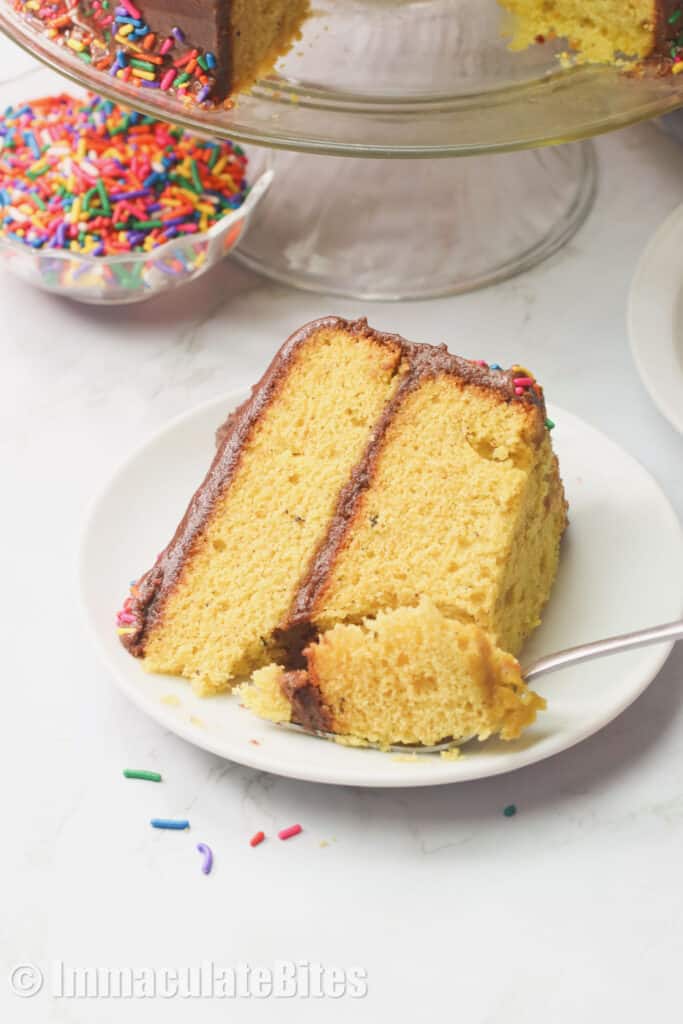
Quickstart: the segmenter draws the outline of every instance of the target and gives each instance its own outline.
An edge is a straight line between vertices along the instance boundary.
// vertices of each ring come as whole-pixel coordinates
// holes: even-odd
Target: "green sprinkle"
[[[508,818],[516,815],[517,811],[516,805],[510,804],[505,807],[503,811],[503,815]]]
[[[96,187],[92,187],[83,197],[82,211],[89,212],[91,199],[96,195],[98,191]]]
[[[674,24],[680,19],[683,14],[683,10],[679,8],[679,9],[672,14],[668,19],[668,24]]]
[[[134,67],[142,70],[156,72],[157,69],[155,65],[147,61],[137,58],[131,58],[129,62],[131,67]]]
[[[197,58],[197,62],[201,68],[205,71],[209,71],[209,67],[204,55],[199,55]]]
[[[137,779],[158,782],[162,782],[162,777],[160,773],[151,771],[126,769],[123,772],[124,777],[131,779]]]
[[[192,181],[184,176],[179,174],[168,174],[169,180],[183,188],[184,188],[196,193],[197,189]]]
[[[96,188],[99,195],[102,206],[102,209],[105,216],[111,216],[111,207],[109,197],[106,188],[102,179],[98,179],[96,183]]]
[[[191,77],[189,73],[184,72],[175,80],[174,84],[176,87],[181,85],[190,80]]]
[[[200,176],[198,167],[196,159],[192,159],[190,164],[191,170],[192,180],[198,193],[202,193],[204,191]]]
[[[42,210],[46,210],[46,205],[42,199],[36,192],[31,192],[26,195]]]
[[[164,221],[159,219],[153,219],[151,220],[133,220],[132,224],[134,228],[139,230],[144,229],[149,229],[163,227],[164,225]]]
[[[554,421],[553,422],[550,418],[546,418],[545,423],[546,428],[550,431],[550,430],[554,429],[556,425]]]
[[[31,170],[25,173],[29,179],[34,180],[38,177],[48,172],[50,169],[49,165],[44,166],[44,167],[37,170]]]

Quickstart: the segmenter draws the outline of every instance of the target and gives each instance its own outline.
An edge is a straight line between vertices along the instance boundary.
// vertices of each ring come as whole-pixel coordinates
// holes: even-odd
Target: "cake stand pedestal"
[[[233,257],[249,267],[272,278],[308,290],[372,300],[428,298],[472,290],[518,274],[551,255],[573,235],[590,211],[596,188],[596,163],[591,142],[459,159],[388,160],[335,157],[279,152],[267,156],[275,171],[273,185],[256,212],[249,230]],[[264,150],[252,150],[249,158],[256,167],[267,158]]]
[[[272,77],[261,82],[229,110],[186,105],[161,90],[138,88],[95,70],[68,47],[49,40],[13,10],[10,0],[0,0],[0,29],[58,72],[119,102],[208,136],[231,138],[254,147],[250,154],[254,165],[272,159],[276,174],[272,187],[238,251],[241,261],[268,276],[311,290],[370,299],[427,298],[481,287],[529,268],[557,250],[577,230],[590,209],[596,186],[595,160],[588,138],[683,106],[683,76],[629,75],[610,67],[560,65],[556,55],[567,47],[561,40],[514,53],[509,49],[504,16],[496,0],[317,0],[303,36]]]

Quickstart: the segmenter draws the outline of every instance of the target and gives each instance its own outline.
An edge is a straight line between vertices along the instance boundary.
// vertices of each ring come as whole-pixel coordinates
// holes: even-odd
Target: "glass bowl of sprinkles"
[[[176,127],[92,95],[81,97],[62,94],[7,108],[0,119],[0,256],[5,267],[27,282],[48,291],[91,304],[121,304],[141,301],[193,280],[213,266],[239,243],[250,215],[270,184],[273,172],[267,168],[251,185],[247,180],[248,155],[232,142],[201,139]]]

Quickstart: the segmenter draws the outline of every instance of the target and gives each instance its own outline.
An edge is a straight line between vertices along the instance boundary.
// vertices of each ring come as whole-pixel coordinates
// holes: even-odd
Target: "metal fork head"
[[[437,753],[453,749],[471,741],[476,738],[473,734],[467,737],[455,738],[447,738],[434,745],[410,744],[393,744],[386,746],[375,742],[365,741],[359,741],[357,745],[381,751],[407,755]],[[325,740],[344,743],[347,737],[320,730],[310,730],[296,723],[290,722],[281,724],[292,730]]]

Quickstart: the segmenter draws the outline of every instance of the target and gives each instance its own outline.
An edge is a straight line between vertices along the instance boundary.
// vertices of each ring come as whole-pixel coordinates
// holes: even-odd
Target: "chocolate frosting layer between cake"
[[[290,702],[292,714],[292,721],[306,729],[315,732],[333,732],[333,722],[331,714],[323,702],[319,687],[310,680],[308,672],[304,671],[288,671],[283,674],[280,685],[283,696]]]

